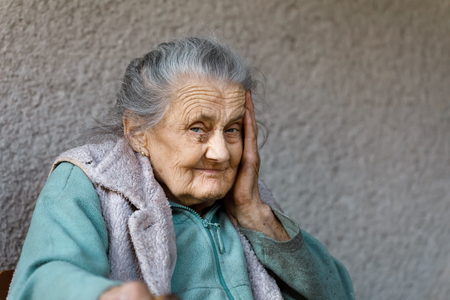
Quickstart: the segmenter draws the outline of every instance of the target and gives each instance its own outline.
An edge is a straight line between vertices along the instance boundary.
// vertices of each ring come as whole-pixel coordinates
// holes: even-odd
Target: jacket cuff
[[[269,262],[275,253],[291,253],[299,250],[304,244],[303,237],[299,226],[291,219],[277,210],[272,208],[273,212],[283,226],[290,238],[288,241],[278,241],[268,237],[258,231],[244,228],[239,226],[240,231],[245,235],[250,242],[259,260],[265,265]]]

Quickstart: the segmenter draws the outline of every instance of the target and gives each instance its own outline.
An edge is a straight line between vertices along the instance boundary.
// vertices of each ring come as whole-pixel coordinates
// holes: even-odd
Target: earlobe
[[[147,148],[147,141],[146,134],[141,132],[136,132],[131,134],[126,137],[128,139],[129,143],[134,151],[139,153],[143,156],[149,157],[149,152]]]
[[[141,132],[135,132],[128,135],[127,138],[134,151],[140,153],[144,156],[149,156],[147,146],[147,138],[145,133]]]

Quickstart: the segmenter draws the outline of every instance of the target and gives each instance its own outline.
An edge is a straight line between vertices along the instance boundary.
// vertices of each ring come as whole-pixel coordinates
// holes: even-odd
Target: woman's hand
[[[109,289],[100,296],[99,300],[174,300],[179,299],[173,295],[161,296],[157,297],[153,296],[145,285],[140,282],[132,281],[131,282],[127,282],[122,285]]]
[[[226,203],[227,208],[230,214],[235,217],[240,225],[245,228],[259,231],[271,238],[280,241],[285,241],[289,239],[289,236],[281,224],[273,213],[270,207],[262,202],[259,191],[258,182],[260,163],[260,158],[257,143],[257,132],[258,130],[254,112],[254,108],[250,89],[245,94],[245,105],[246,109],[243,124],[245,136],[243,153],[240,166],[234,186],[227,196]]]

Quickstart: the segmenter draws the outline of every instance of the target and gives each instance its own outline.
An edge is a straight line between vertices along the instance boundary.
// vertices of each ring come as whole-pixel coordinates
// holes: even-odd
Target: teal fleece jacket
[[[30,227],[10,290],[9,299],[96,299],[107,289],[122,283],[109,279],[108,248],[108,237],[97,194],[92,184],[82,170],[70,163],[61,163],[50,176],[37,202]],[[172,280],[172,291],[184,299],[251,299],[251,291],[242,248],[237,233],[219,202],[201,217],[184,206],[172,204],[173,216],[178,256]],[[258,232],[240,228],[249,240],[258,258],[276,281],[285,299],[355,299],[349,274],[341,263],[334,259],[320,243],[310,235],[300,230],[297,224],[279,212],[274,211],[292,239],[285,242],[275,241]]]

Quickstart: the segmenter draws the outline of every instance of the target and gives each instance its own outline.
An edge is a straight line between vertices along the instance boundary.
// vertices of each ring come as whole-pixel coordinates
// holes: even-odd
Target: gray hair
[[[175,88],[182,76],[217,80],[222,83],[240,85],[245,89],[255,89],[256,81],[252,78],[253,70],[248,63],[228,46],[214,37],[185,37],[158,45],[155,49],[144,56],[131,61],[126,70],[120,89],[117,94],[116,104],[108,118],[108,122],[101,122],[96,128],[92,128],[96,135],[118,137],[124,137],[123,116],[139,118],[139,125],[136,131],[149,129],[160,121],[168,109]]]

